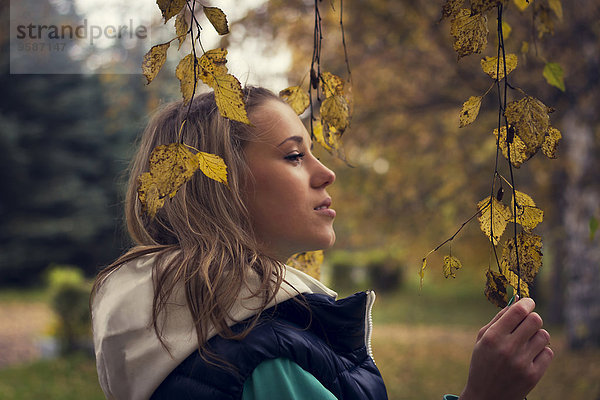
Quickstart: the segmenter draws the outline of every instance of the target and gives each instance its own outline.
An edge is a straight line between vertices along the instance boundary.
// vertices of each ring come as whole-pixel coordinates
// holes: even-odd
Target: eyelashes
[[[284,159],[293,162],[299,162],[304,158],[305,154],[306,153],[300,152],[302,153],[296,153],[285,156]]]

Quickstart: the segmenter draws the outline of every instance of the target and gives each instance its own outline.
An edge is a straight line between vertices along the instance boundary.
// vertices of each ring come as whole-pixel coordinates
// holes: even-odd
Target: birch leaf
[[[529,297],[529,286],[522,278],[520,281],[518,275],[512,272],[508,267],[508,265],[503,258],[500,265],[501,272],[507,280],[510,286],[512,286],[516,291],[519,287],[521,292],[520,295],[523,297]]]
[[[422,288],[425,274],[425,270],[427,265],[427,258],[426,256],[423,260],[421,268],[419,272],[420,280],[420,288]]]
[[[218,182],[223,183],[227,185],[227,167],[223,159],[219,156],[214,154],[202,152],[197,152],[196,157],[198,158],[199,166],[200,170],[208,177]]]
[[[546,80],[548,84],[557,88],[564,92],[566,91],[564,80],[564,72],[562,68],[558,63],[549,62],[545,64],[543,71],[543,75]]]
[[[500,57],[499,67],[498,64],[498,57],[494,56],[495,57],[486,57],[481,60],[481,66],[483,71],[487,74],[493,79],[496,80],[497,76],[499,76],[498,80],[502,80],[504,77],[504,61],[502,57]],[[506,54],[506,73],[509,74],[516,68],[518,61],[516,54]]]
[[[455,257],[447,255],[444,258],[444,262],[443,269],[444,277],[447,278],[451,277],[454,278],[456,277],[456,271],[463,267],[460,261],[460,260]]]
[[[527,151],[527,147],[520,137],[515,135],[513,138],[513,142],[509,145],[510,147],[510,160],[514,167],[519,168],[522,164],[524,162],[530,158],[533,154]],[[508,159],[507,131],[504,125],[500,131],[500,137],[499,142],[500,148],[504,157]],[[498,129],[496,128],[493,132],[496,137],[498,137]]]
[[[180,88],[183,98],[186,103],[191,99],[194,93],[195,86],[200,76],[200,69],[198,64],[196,65],[196,69],[194,74],[194,54],[189,54],[182,58],[176,68],[176,76],[180,81]]]
[[[229,119],[251,125],[249,120],[244,102],[242,88],[240,83],[235,76],[228,74],[223,75],[218,75],[214,77],[214,83],[212,87],[214,90],[216,104],[222,116]]]
[[[183,145],[179,143],[170,143],[172,144],[158,146],[153,150],[150,156],[150,160],[149,172],[142,174],[139,179],[138,194],[143,207],[152,218],[158,210],[164,203],[165,196],[173,197],[181,186],[190,179],[199,167],[198,158]]]
[[[488,32],[487,23],[487,18],[480,14],[471,15],[471,10],[467,9],[463,9],[451,20],[451,34],[454,38],[453,48],[458,54],[458,58],[475,53],[479,53],[487,47],[487,36]]]
[[[502,26],[503,38],[505,40],[509,38],[512,31],[512,26],[503,20],[502,22]]]
[[[527,1],[528,0],[513,0],[514,3],[518,9],[522,12],[530,5],[531,0]]]
[[[186,3],[186,0],[157,0],[156,2],[162,14],[164,19],[164,24],[171,18],[176,15],[182,10]]]
[[[294,86],[281,90],[279,93],[279,97],[283,99],[294,111],[297,115],[301,115],[308,107],[310,104],[310,100],[308,95],[306,91],[302,89],[298,86]]]
[[[328,151],[331,152],[332,148],[330,144],[325,140],[324,133],[324,129],[322,124],[321,121],[317,121],[313,123],[313,134],[314,138],[316,141],[318,143]]]
[[[481,229],[488,238],[492,241],[494,245],[498,244],[499,240],[505,229],[511,216],[511,213],[509,208],[500,202],[494,197],[488,197],[478,202],[478,208],[481,214],[478,218]]]
[[[558,143],[562,137],[561,132],[557,129],[551,126],[550,126],[542,144],[542,150],[543,154],[552,159],[557,158]]]
[[[459,124],[461,128],[474,122],[478,115],[480,109],[482,98],[481,96],[471,96],[463,105],[460,113]]]
[[[443,6],[442,7],[442,15],[440,20],[442,20],[446,18],[455,16],[461,9],[463,5],[464,1],[465,0],[446,0]]]
[[[327,98],[337,95],[344,96],[344,81],[340,77],[333,74],[329,72],[322,72],[321,75],[321,84],[323,92]]]
[[[155,78],[167,59],[167,51],[170,45],[170,42],[165,43],[153,46],[145,55],[143,59],[142,66],[142,72],[146,78],[148,85]]]
[[[228,71],[227,67],[225,65],[226,61],[227,50],[220,48],[216,49],[213,49],[206,52],[199,58],[199,79],[209,86],[214,88],[216,77],[226,75]]]
[[[178,14],[176,18],[175,23],[176,37],[177,35],[179,45],[178,46],[178,51],[181,47],[181,46],[185,40],[186,37],[189,29],[189,27],[185,19],[185,12],[184,14],[183,12]]]
[[[326,98],[321,105],[320,110],[321,117],[323,121],[340,132],[342,132],[348,127],[349,111],[348,105],[344,97],[340,95],[333,95],[333,96]]]
[[[488,270],[486,274],[487,280],[485,290],[484,292],[488,300],[493,304],[503,309],[508,303],[508,299],[507,290],[508,282],[506,278],[500,273]]]
[[[229,33],[228,24],[226,16],[222,10],[216,7],[203,7],[204,12],[207,18],[211,23],[219,35],[224,35]]]
[[[523,141],[528,151],[531,155],[535,154],[542,144],[549,127],[549,116],[548,114],[551,110],[540,101],[530,96],[526,96],[520,100],[511,102],[508,104],[504,113],[509,124],[515,127],[516,133]]]
[[[516,202],[516,222],[524,227],[524,229],[530,231],[543,221],[543,211],[537,207],[532,198],[528,195],[519,191],[515,191],[517,201]],[[511,210],[514,210],[515,198],[513,197],[511,204]],[[513,220],[511,217],[511,223]]]
[[[320,279],[320,270],[324,259],[324,255],[322,249],[317,251],[313,251],[298,253],[294,255],[286,261],[286,264],[307,274],[311,276],[316,279]]]
[[[501,263],[515,274],[520,272],[521,280],[528,284],[532,284],[534,279],[538,272],[542,264],[542,241],[540,236],[527,232],[523,232],[517,235],[517,242],[519,257],[519,266],[517,266],[516,258],[515,241],[513,237],[505,243],[503,249]]]

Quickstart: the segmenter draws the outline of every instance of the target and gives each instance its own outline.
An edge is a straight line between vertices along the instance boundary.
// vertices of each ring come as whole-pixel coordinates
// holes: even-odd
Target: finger
[[[526,318],[533,310],[535,307],[535,302],[530,298],[523,298],[516,303],[510,306],[506,312],[502,315],[494,325],[494,329],[498,330],[499,334],[508,334],[513,332]]]
[[[548,345],[550,341],[550,335],[545,329],[540,329],[534,334],[528,342],[526,348],[526,353],[529,359],[534,360],[544,349]]]
[[[550,347],[546,346],[542,350],[535,358],[533,361],[534,368],[539,378],[538,379],[542,376],[550,364],[550,363],[554,357],[554,352]]]
[[[481,328],[479,332],[477,338],[478,342],[481,338],[489,328],[491,326],[501,317],[506,313],[510,306],[511,305],[508,305],[497,313],[490,322]]]
[[[535,312],[530,312],[525,318],[515,329],[512,333],[511,336],[515,339],[515,343],[520,346],[526,343],[541,329],[543,325],[543,321],[541,317]]]

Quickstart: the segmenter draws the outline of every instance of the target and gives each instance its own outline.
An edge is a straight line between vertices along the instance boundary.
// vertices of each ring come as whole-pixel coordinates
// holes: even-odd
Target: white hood
[[[92,306],[92,322],[97,368],[100,385],[108,399],[138,400],[148,399],[164,379],[185,359],[198,348],[196,332],[181,289],[174,294],[172,303],[167,306],[165,327],[163,334],[170,353],[161,344],[151,323],[153,292],[152,269],[155,257],[151,255],[142,257],[123,265],[108,276],[95,297]],[[269,306],[285,301],[301,293],[321,293],[334,297],[338,295],[313,277],[286,265],[285,281]],[[259,281],[255,275],[242,290],[231,312],[232,320],[231,325],[255,315],[260,306],[260,299],[251,296],[251,292],[258,287]],[[209,327],[209,338],[215,335],[214,329]]]

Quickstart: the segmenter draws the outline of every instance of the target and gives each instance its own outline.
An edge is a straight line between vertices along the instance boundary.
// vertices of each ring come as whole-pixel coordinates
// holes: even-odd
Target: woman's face
[[[310,136],[299,118],[289,106],[277,100],[269,100],[252,112],[251,119],[255,127],[255,140],[248,143],[244,150],[250,174],[244,186],[244,196],[256,234],[265,253],[283,262],[292,255],[298,252],[330,248],[336,240],[333,225],[335,211],[330,208],[331,200],[325,188],[334,182],[336,175],[312,155]]]

